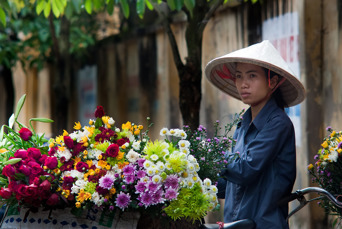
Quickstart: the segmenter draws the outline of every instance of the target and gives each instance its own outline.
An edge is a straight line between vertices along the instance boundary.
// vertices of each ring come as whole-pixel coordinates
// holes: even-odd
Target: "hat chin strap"
[[[269,93],[270,96],[279,86],[280,86],[287,80],[283,77],[277,84]],[[270,70],[268,70],[268,81],[269,87],[271,87],[270,76]]]

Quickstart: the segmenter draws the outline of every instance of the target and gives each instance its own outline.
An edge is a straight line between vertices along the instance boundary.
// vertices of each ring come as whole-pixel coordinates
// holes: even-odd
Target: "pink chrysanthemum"
[[[146,172],[142,170],[139,170],[136,175],[138,179],[139,179],[146,176]]]
[[[99,181],[99,186],[105,189],[109,189],[107,190],[111,189],[114,183],[115,179],[115,177],[111,175],[107,174],[106,175],[100,178]]]
[[[170,175],[166,178],[165,183],[165,187],[168,188],[170,187],[174,189],[178,189],[179,185],[179,177],[178,179],[177,175]]]
[[[147,187],[149,191],[149,192],[153,193],[157,191],[159,189],[160,185],[151,181],[147,183]]]
[[[125,178],[125,182],[126,184],[130,184],[134,182],[135,180],[135,176],[133,175],[126,175]]]
[[[153,205],[154,204],[164,203],[163,194],[164,194],[162,190],[163,189],[159,189],[159,190],[155,192],[152,196]]]
[[[123,210],[128,207],[128,206],[131,201],[130,197],[131,198],[129,193],[123,193],[121,190],[120,194],[118,194],[115,202],[117,207],[121,208]]]
[[[135,170],[134,166],[129,164],[130,165],[126,165],[123,169],[123,174],[126,175],[133,175],[135,171]]]
[[[140,199],[141,203],[147,207],[151,205],[153,203],[153,199],[151,194],[148,192],[144,192],[146,193],[142,193],[139,199]]]
[[[135,184],[136,192],[137,193],[144,193],[146,189],[146,183],[141,181],[140,180],[137,184],[136,186]]]
[[[170,188],[168,188],[165,193],[165,198],[168,200],[176,199],[178,195],[177,190]]]

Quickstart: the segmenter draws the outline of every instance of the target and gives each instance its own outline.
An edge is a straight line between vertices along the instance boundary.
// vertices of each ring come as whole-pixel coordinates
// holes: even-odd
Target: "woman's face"
[[[259,106],[263,106],[268,100],[270,96],[272,89],[271,89],[273,85],[269,86],[267,77],[265,71],[262,67],[253,64],[243,63],[237,63],[236,70],[235,79],[236,77],[235,83],[240,96],[242,101],[246,104],[250,105],[252,107]]]

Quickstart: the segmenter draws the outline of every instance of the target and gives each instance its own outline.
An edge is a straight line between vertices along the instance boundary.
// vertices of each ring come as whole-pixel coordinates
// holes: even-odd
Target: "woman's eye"
[[[250,74],[250,78],[253,78],[257,76],[254,74]]]
[[[236,73],[235,78],[239,78],[237,79],[241,78],[241,75],[237,74]]]

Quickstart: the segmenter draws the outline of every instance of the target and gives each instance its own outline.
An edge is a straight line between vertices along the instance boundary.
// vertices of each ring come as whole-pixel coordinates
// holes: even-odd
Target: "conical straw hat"
[[[305,90],[302,84],[294,75],[294,74],[280,54],[268,40],[264,41],[230,53],[212,60],[208,63],[205,69],[205,73],[208,80],[222,91],[237,99],[241,100],[240,96],[235,85],[234,79],[236,63],[240,62],[243,63],[251,63],[271,70],[278,74],[286,79],[279,87],[282,93],[284,100],[288,107],[296,105],[302,102],[305,98]]]

